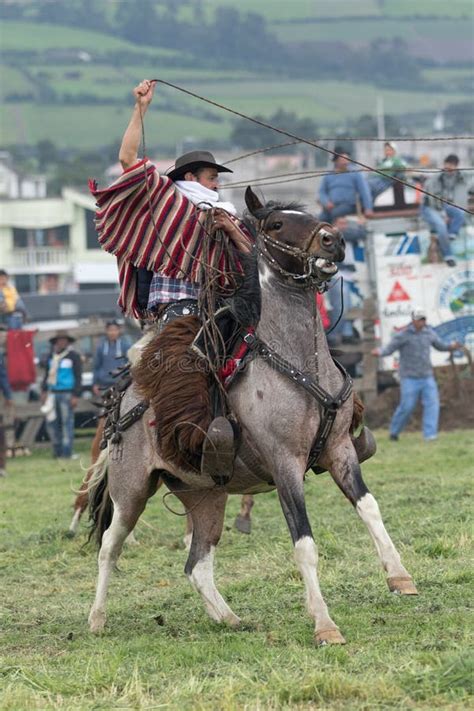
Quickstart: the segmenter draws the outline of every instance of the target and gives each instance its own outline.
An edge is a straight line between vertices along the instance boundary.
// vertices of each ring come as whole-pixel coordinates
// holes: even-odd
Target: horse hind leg
[[[222,533],[227,495],[223,490],[214,490],[190,492],[180,491],[181,483],[174,479],[164,477],[166,485],[172,490],[190,513],[193,525],[192,540],[188,558],[185,567],[185,572],[193,587],[200,593],[208,614],[214,621],[227,624],[234,627],[240,625],[240,620],[227,604],[215,585],[213,569],[214,552]]]
[[[412,578],[403,565],[399,554],[389,535],[386,530],[377,502],[364,483],[359,463],[355,452],[350,442],[347,446],[341,445],[331,451],[330,459],[325,463],[337,485],[352,504],[360,517],[365,524],[374,543],[378,556],[387,575],[387,583],[391,592],[408,595],[414,595],[418,594]]]
[[[96,634],[102,632],[106,621],[106,599],[111,576],[120,555],[125,541],[132,533],[138,519],[145,507],[146,499],[128,499],[125,511],[114,501],[114,507],[112,521],[108,529],[104,532],[98,558],[98,578],[95,598],[89,616],[90,631]]]
[[[241,501],[241,506],[239,514],[236,517],[234,524],[234,526],[240,533],[249,534],[251,533],[251,510],[254,504],[254,499],[252,495],[243,495]]]

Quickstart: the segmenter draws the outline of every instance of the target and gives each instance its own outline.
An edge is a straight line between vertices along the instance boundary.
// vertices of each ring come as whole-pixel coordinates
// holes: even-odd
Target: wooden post
[[[375,299],[370,297],[364,300],[362,312],[363,326],[363,338],[364,348],[362,364],[363,368],[362,387],[362,393],[365,405],[368,409],[373,404],[377,396],[377,375],[378,357],[371,355],[371,350],[376,347],[375,334],[375,321],[377,314]]]

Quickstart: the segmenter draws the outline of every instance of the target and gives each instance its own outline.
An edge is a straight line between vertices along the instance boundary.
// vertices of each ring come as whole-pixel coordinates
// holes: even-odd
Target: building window
[[[99,243],[94,220],[95,216],[94,212],[90,210],[86,210],[86,245],[87,249],[100,249],[101,247]]]
[[[68,248],[70,244],[70,230],[69,225],[62,225],[56,227],[44,229],[35,229],[13,228],[13,244],[14,248],[23,249],[43,247],[58,248]]]

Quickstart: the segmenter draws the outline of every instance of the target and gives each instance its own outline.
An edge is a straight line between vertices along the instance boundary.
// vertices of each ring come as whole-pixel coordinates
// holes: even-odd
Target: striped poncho
[[[232,283],[231,272],[242,271],[239,262],[232,258],[208,232],[209,211],[201,210],[179,191],[171,179],[158,173],[155,166],[145,158],[127,170],[107,188],[100,190],[92,179],[89,183],[89,189],[97,201],[96,226],[99,242],[104,250],[117,257],[121,290],[119,304],[125,313],[137,317],[142,315],[137,305],[136,282],[137,268],[142,268],[171,277],[199,283],[204,262],[212,268],[220,270],[219,284],[223,289],[230,288]],[[229,215],[240,229],[245,239],[251,244],[252,238],[242,222]]]

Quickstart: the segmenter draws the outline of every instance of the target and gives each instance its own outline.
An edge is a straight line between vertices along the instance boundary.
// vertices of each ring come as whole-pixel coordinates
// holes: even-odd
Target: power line
[[[292,139],[292,140],[306,144],[323,151],[335,157],[340,157],[342,154],[320,145],[314,141],[300,137],[290,132],[271,125],[261,120],[249,116],[243,113],[195,93],[189,90],[162,79],[152,79],[151,81],[167,86],[220,109]],[[362,168],[363,168],[411,188],[416,189],[440,202],[456,207],[462,211],[470,214],[474,214],[468,209],[458,205],[447,199],[431,193],[420,187],[411,184],[399,178],[390,175],[376,168],[367,165],[361,162],[347,156],[348,161]]]

